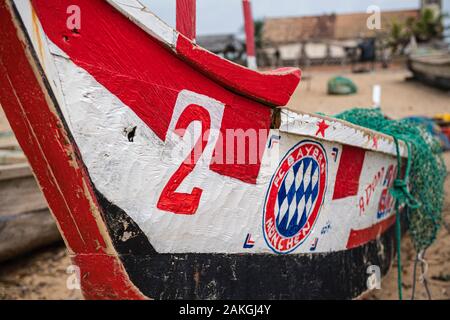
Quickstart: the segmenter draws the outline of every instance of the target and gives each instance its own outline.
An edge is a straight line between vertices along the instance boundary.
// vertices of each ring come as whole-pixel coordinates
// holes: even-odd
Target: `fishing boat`
[[[450,90],[450,49],[435,49],[428,47],[421,47],[414,52],[409,58],[408,63],[408,67],[413,74],[414,78],[426,84],[446,90]]]
[[[400,142],[398,151],[392,137],[325,116],[292,111],[286,106],[301,80],[301,71],[291,67],[263,73],[232,63],[199,47],[190,28],[194,17],[184,11],[176,12],[181,28],[172,29],[137,0],[0,0],[0,102],[41,186],[74,263],[78,267],[83,295],[88,299],[354,299],[368,291],[368,279],[388,273],[394,253],[394,202],[389,192],[398,168],[397,154],[407,157],[406,146]]]

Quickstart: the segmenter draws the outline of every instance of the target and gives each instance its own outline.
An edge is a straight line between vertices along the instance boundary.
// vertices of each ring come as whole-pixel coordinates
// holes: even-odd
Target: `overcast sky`
[[[371,5],[377,5],[383,10],[392,10],[418,8],[421,0],[252,0],[254,14],[255,18],[308,15],[314,15],[328,13],[337,13],[364,12]],[[197,21],[198,34],[234,33],[239,31],[243,24],[241,0],[197,0],[197,6],[198,14]],[[175,24],[175,6],[176,0],[143,0],[144,3],[165,21],[173,27]],[[448,9],[450,11],[450,0],[444,0]]]

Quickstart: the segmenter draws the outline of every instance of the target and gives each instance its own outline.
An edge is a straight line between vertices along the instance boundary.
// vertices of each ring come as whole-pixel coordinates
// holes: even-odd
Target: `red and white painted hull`
[[[75,263],[81,268],[83,290],[86,298],[313,298],[332,297],[353,298],[365,291],[366,267],[379,261],[386,272],[393,250],[390,229],[394,222],[393,201],[388,192],[397,171],[396,148],[392,138],[332,118],[281,110],[281,125],[273,126],[277,107],[286,105],[300,80],[300,70],[286,69],[271,73],[259,73],[233,64],[209,53],[166,25],[136,0],[1,0],[0,6],[0,64],[0,101],[41,186]],[[330,280],[327,272],[335,264],[342,276]],[[77,17],[80,28],[67,28]],[[313,283],[313,290],[305,290],[307,283]]]

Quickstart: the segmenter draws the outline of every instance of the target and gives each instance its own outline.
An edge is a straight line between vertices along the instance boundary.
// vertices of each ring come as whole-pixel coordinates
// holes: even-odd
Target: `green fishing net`
[[[401,177],[403,181],[397,180],[398,186],[404,183],[405,193],[418,205],[411,205],[406,210],[408,229],[413,241],[416,250],[421,251],[430,246],[436,238],[442,222],[442,213],[444,197],[444,183],[447,171],[442,155],[442,149],[440,143],[427,131],[425,127],[409,119],[393,120],[386,118],[379,108],[366,109],[356,108],[337,115],[335,117],[391,136],[408,144],[410,150],[409,163],[411,168],[408,176]],[[393,188],[391,192],[399,203],[410,204],[408,200]]]
[[[351,80],[347,78],[341,76],[338,76],[334,77],[328,81],[328,94],[333,95],[348,95],[357,93],[358,89],[354,82]]]

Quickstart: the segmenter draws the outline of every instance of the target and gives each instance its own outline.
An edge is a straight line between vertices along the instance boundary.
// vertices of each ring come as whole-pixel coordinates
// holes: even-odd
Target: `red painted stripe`
[[[384,220],[379,223],[372,226],[366,229],[358,230],[351,230],[347,244],[347,249],[355,248],[363,245],[371,241],[376,239],[377,237],[385,232],[394,224],[396,220],[396,216],[394,215]]]
[[[196,0],[177,0],[176,5],[176,26],[177,30],[191,40],[195,40],[196,36]]]
[[[348,197],[357,195],[359,187],[360,176],[361,176],[366,151],[364,149],[346,145],[344,145],[340,159],[339,167],[337,172],[334,192],[333,196],[333,200],[342,199]]]
[[[296,68],[281,68],[273,71],[263,72],[258,72],[239,66],[195,45],[185,37],[181,36],[178,38],[176,51],[180,58],[208,76],[208,77],[235,92],[266,104],[274,106],[285,106],[289,101],[292,95],[296,89],[301,79],[301,71]]]
[[[255,36],[254,23],[252,12],[251,4],[250,0],[243,0],[244,22],[245,22],[246,42],[247,52],[247,56],[251,57],[255,57],[256,55],[255,44],[254,34]]]
[[[92,259],[101,263],[101,269],[95,264],[80,264],[82,288],[87,298],[108,298],[113,296],[125,299],[141,299],[145,298],[131,282],[113,248],[109,245],[110,241],[106,232],[106,227],[100,216],[99,208],[95,200],[93,192],[79,156],[47,95],[42,83],[42,76],[35,72],[25,53],[26,48],[20,37],[8,4],[2,0],[0,6],[0,102],[19,143],[25,153],[44,194],[74,260],[76,263],[81,259]]]
[[[116,256],[110,255],[85,255],[82,254],[73,256],[73,262],[81,269],[82,290],[84,298],[90,300],[146,300],[144,296],[135,288],[124,271],[122,264]]]
[[[164,141],[170,122],[177,97],[182,90],[188,90],[206,95],[226,104],[221,130],[232,129],[251,129],[257,131],[270,129],[271,109],[261,104],[238,95],[224,88],[193,68],[117,11],[104,0],[78,0],[77,4],[82,10],[82,28],[76,32],[66,29],[66,11],[72,0],[49,1],[45,0],[36,0],[32,2],[47,35],[52,41],[69,55],[73,62],[91,74],[100,83],[129,107]],[[259,158],[256,164],[238,164],[212,165],[211,169],[218,173],[255,184],[261,164]],[[260,144],[265,144],[267,136],[259,136]],[[208,70],[209,62],[205,61],[202,70]],[[191,47],[192,43],[184,37],[180,36]],[[188,55],[188,49],[182,46],[185,54]],[[221,152],[218,145],[216,153]],[[256,82],[253,87],[260,85]]]

